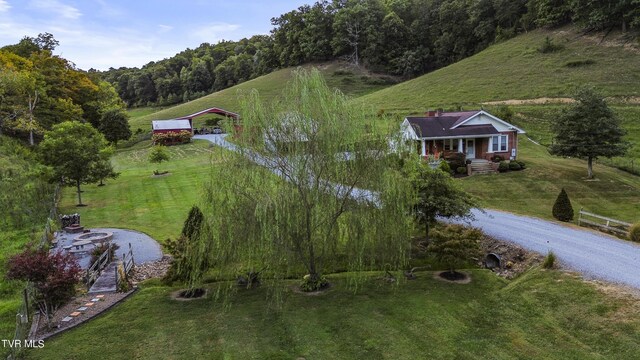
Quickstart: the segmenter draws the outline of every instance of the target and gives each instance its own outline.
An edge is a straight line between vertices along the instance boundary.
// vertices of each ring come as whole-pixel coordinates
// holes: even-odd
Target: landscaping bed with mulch
[[[58,309],[51,320],[51,327],[48,329],[46,317],[40,316],[38,328],[35,334],[35,339],[45,339],[79,325],[95,317],[105,311],[109,309],[135,292],[137,287],[125,293],[86,294],[74,298],[65,305]]]

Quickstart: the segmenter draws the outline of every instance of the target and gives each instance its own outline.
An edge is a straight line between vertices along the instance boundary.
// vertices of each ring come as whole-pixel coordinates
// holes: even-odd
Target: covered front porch
[[[461,138],[439,139],[421,139],[418,143],[418,152],[424,157],[432,155],[436,158],[446,158],[457,153],[461,153],[465,155],[465,159],[468,160],[480,159],[489,160],[495,153],[488,151],[491,143],[491,137],[478,137],[476,138]]]

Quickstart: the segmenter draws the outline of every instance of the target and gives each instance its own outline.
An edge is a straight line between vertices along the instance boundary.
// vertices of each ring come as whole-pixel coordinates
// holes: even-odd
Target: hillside
[[[211,107],[218,107],[235,112],[241,110],[237,93],[257,89],[263,99],[270,99],[280,94],[282,89],[291,77],[292,72],[297,68],[285,68],[226,89],[210,94],[192,101],[150,113],[138,110],[134,114],[141,113],[143,116],[133,117],[130,122],[133,132],[138,128],[145,130],[149,129],[152,120],[161,119],[169,119],[190,114]],[[317,67],[323,74],[329,86],[333,88],[337,88],[349,96],[361,96],[389,86],[395,82],[391,77],[371,74],[360,68],[356,68],[339,62],[310,64],[304,67]]]
[[[528,136],[545,145],[550,144],[552,136],[550,125],[578,86],[591,86],[608,98],[609,103],[620,118],[628,133],[626,138],[633,145],[625,157],[600,160],[640,175],[640,70],[640,47],[630,35],[610,34],[603,40],[603,33],[586,36],[569,26],[558,30],[536,30],[495,45],[473,56],[452,65],[420,77],[364,96],[359,99],[375,109],[383,109],[400,117],[436,108],[453,109],[461,108],[472,109],[484,108],[494,112],[499,107],[508,106],[514,115],[511,121],[527,131]],[[547,37],[561,49],[548,53],[541,53],[538,49],[542,47]]]
[[[581,36],[573,27],[554,31],[536,30],[490,47],[480,53],[449,66],[417,78],[365,96],[361,100],[386,111],[409,113],[437,107],[478,107],[479,103],[499,100],[520,99],[531,99],[545,97],[569,97],[577,85],[592,84],[606,96],[617,97],[619,102],[628,97],[640,97],[640,51],[639,47],[621,46],[611,34],[611,40],[599,44],[600,37]],[[548,35],[553,43],[562,46],[561,50],[549,53],[538,52]]]

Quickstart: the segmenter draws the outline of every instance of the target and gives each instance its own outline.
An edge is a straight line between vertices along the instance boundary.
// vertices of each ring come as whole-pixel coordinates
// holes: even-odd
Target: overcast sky
[[[119,66],[139,67],[149,62],[169,57],[187,48],[195,48],[203,42],[216,43],[221,40],[236,40],[256,34],[267,34],[271,28],[270,19],[312,1],[308,0],[108,0],[0,0],[0,46],[17,43],[24,35],[34,37],[43,32],[50,32],[61,44],[54,52],[73,62],[81,69],[93,68],[103,70]]]

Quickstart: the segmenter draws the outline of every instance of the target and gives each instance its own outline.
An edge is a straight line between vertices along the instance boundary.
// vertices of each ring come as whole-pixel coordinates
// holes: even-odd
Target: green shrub
[[[560,221],[567,222],[573,220],[574,216],[574,211],[571,204],[570,200],[566,192],[563,187],[557,198],[553,206],[552,213],[553,217]]]
[[[345,85],[348,85],[355,84],[356,80],[352,77],[350,76],[346,76],[341,79],[341,83]]]
[[[456,169],[456,172],[459,174],[463,174],[467,173],[467,168],[461,166]]]
[[[498,155],[494,155],[491,159],[493,162],[497,162],[498,163],[503,161],[505,159],[502,156]]]
[[[500,172],[505,172],[509,170],[509,163],[506,162],[506,161],[502,161],[499,163],[498,170]]]
[[[446,154],[445,159],[449,164],[451,169],[456,169],[459,167],[464,167],[465,165],[465,154],[457,152],[455,153]]]
[[[153,134],[152,139],[153,144],[165,145],[169,145],[181,143],[186,143],[190,142],[193,135],[191,131],[186,130],[182,130],[178,132],[157,133]]]
[[[586,59],[588,60],[580,60],[570,61],[565,64],[566,67],[574,68],[593,64],[595,63],[595,61],[590,59]]]
[[[327,287],[329,283],[326,277],[322,275],[316,279],[312,279],[311,275],[308,274],[303,277],[303,280],[300,285],[301,290],[305,292],[310,292],[320,290]]]
[[[446,173],[451,173],[451,169],[447,161],[441,161],[439,167],[440,170]]]
[[[355,75],[354,74],[352,71],[339,69],[339,70],[334,71],[334,75],[339,76]]]
[[[632,241],[636,242],[640,242],[640,222],[637,223],[633,225],[632,225],[629,231],[629,239]]]
[[[551,40],[551,38],[547,36],[545,40],[538,50],[541,53],[551,53],[556,52],[561,50],[565,47],[564,46],[554,43],[552,38]]]
[[[526,164],[522,161],[518,161],[516,162],[520,165],[521,169],[526,169]]]
[[[554,253],[550,251],[549,251],[548,255],[545,258],[542,264],[543,268],[547,269],[551,269],[555,267],[556,257]]]
[[[508,167],[509,165],[509,170],[516,171],[520,170],[522,169],[519,163],[515,161],[510,161]]]

